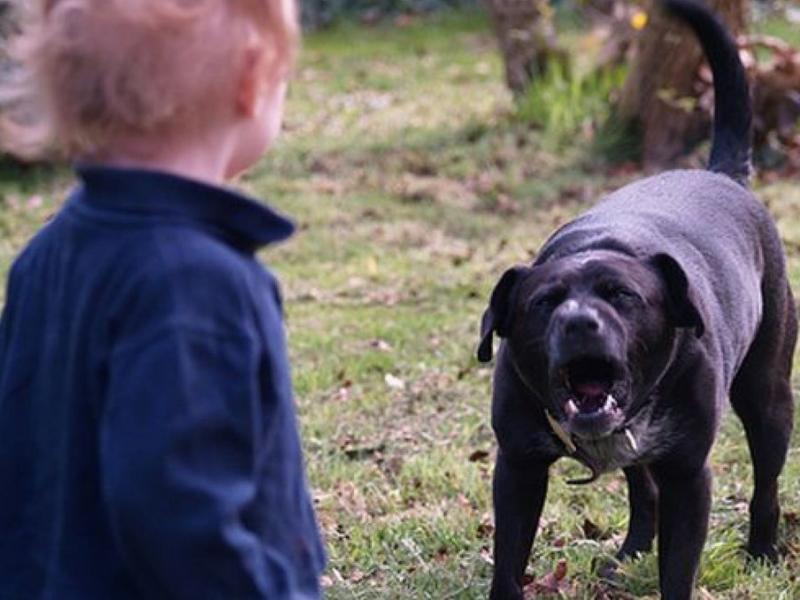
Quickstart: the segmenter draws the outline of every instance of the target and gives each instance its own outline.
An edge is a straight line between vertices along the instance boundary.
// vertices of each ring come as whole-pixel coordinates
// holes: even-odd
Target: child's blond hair
[[[0,101],[6,106],[0,127],[0,143],[6,151],[29,158],[54,145],[70,159],[103,152],[118,139],[133,135],[166,137],[205,124],[215,112],[231,106],[230,98],[236,87],[236,66],[242,59],[247,45],[257,41],[266,49],[265,79],[275,75],[275,70],[286,68],[293,58],[298,26],[294,0],[22,0],[18,5],[21,30],[10,49],[21,67],[6,72],[0,91]]]

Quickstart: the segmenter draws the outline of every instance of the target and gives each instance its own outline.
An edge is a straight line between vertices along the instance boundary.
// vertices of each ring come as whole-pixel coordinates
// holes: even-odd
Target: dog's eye
[[[531,299],[531,306],[537,309],[544,310],[551,310],[555,308],[563,302],[566,296],[566,292],[563,290],[553,290]]]
[[[639,295],[635,292],[622,286],[614,284],[604,285],[599,291],[601,296],[609,302],[638,302],[640,299]]]

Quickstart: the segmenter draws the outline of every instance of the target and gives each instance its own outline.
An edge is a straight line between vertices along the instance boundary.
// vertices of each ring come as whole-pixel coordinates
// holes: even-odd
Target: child
[[[290,236],[293,224],[269,209],[219,185],[256,162],[280,129],[286,81],[298,33],[293,0],[27,0],[28,10],[20,47],[53,139],[78,165],[80,183],[60,212],[30,243],[13,265],[0,330],[0,598],[12,600],[166,598],[206,599],[316,598],[324,558],[305,477],[293,405],[277,281],[254,260],[255,249]],[[39,144],[29,113],[13,127],[6,118],[4,144],[25,152]]]

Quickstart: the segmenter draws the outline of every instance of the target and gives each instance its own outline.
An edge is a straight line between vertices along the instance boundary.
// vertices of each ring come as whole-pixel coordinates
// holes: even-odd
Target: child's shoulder
[[[196,281],[200,278],[228,286],[242,285],[243,281],[253,279],[272,282],[274,278],[256,261],[255,252],[259,247],[288,237],[294,228],[290,221],[267,207],[232,190],[153,171],[94,167],[80,169],[82,186],[77,190],[65,211],[77,224],[95,228],[94,244],[110,246],[106,255],[121,254],[123,263],[144,276],[155,279]]]
[[[48,296],[64,298],[75,304],[82,298],[93,298],[98,322],[125,322],[137,331],[175,325],[192,328],[250,335],[268,325],[271,330],[280,326],[282,312],[279,288],[275,277],[256,259],[256,248],[289,236],[293,224],[268,208],[233,192],[161,174],[106,169],[83,174],[83,185],[77,188],[57,217],[34,238],[15,264],[14,291],[34,298],[40,290],[48,290]]]
[[[157,292],[164,289],[190,297],[197,293],[203,293],[220,297],[231,295],[241,297],[256,296],[278,285],[272,273],[252,256],[243,254],[213,235],[206,234],[193,228],[177,226],[164,226],[155,231],[151,231],[132,240],[127,250],[136,263],[131,270],[136,273],[137,285]]]

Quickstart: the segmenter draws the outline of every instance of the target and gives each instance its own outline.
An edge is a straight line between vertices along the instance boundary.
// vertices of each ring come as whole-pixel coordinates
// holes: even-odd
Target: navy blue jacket
[[[56,217],[34,238],[12,267],[0,330],[0,600],[252,599],[317,598],[324,557],[306,481],[294,408],[277,281],[253,258],[257,247],[289,237],[293,224],[265,207],[232,192],[162,173],[92,167],[79,170],[82,182]]]

